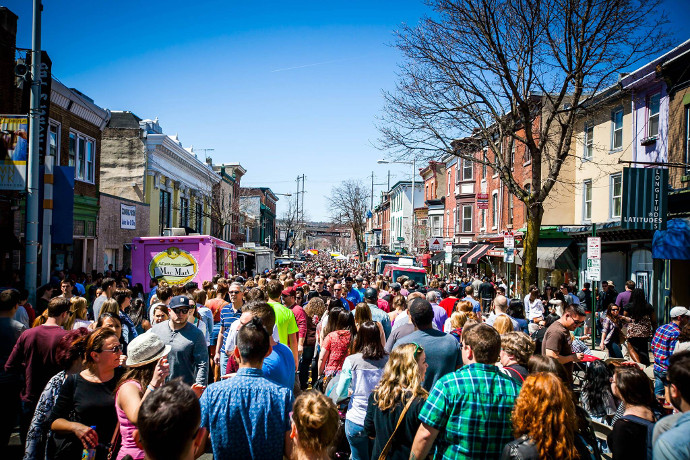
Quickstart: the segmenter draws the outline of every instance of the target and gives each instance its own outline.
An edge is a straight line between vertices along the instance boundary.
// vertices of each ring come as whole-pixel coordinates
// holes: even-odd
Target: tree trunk
[[[537,257],[537,250],[540,232],[540,229],[544,211],[542,203],[532,203],[527,209],[527,230],[523,242],[523,258],[521,287],[523,296],[529,292],[529,287],[534,284],[536,285],[538,280]]]

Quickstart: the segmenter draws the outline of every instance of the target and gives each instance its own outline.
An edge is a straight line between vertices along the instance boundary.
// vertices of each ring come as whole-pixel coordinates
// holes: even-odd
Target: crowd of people
[[[394,280],[374,273],[365,265],[315,258],[296,269],[277,269],[251,277],[243,275],[175,285],[153,279],[147,292],[124,276],[93,276],[90,283],[67,276],[42,290],[33,308],[25,291],[11,289],[0,292],[0,395],[4,412],[0,420],[0,454],[6,452],[11,434],[18,430],[25,459],[194,459],[209,448],[215,458],[294,459],[350,458],[355,459],[489,458],[500,459],[690,459],[690,311],[680,306],[670,309],[670,322],[657,328],[654,310],[630,280],[621,294],[609,282],[594,299],[587,283],[579,293],[568,284],[543,289],[533,286],[524,298],[512,299],[503,279],[462,273],[451,279],[431,278],[425,287],[403,276]],[[592,351],[585,342],[594,333],[600,350]],[[589,330],[593,314],[596,328]]]

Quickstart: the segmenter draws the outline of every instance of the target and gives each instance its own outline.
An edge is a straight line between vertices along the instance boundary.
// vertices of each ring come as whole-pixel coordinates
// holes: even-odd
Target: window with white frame
[[[442,235],[442,216],[429,216],[431,236],[434,237],[441,237]]]
[[[659,128],[659,124],[660,102],[661,96],[660,92],[656,92],[658,93],[653,94],[648,97],[648,103],[647,107],[648,117],[648,125],[647,123],[648,130],[647,134],[649,138],[650,137],[658,136]]]
[[[457,206],[453,211],[454,232],[454,233],[458,233],[460,230],[460,224],[458,216],[459,216],[458,210]]]
[[[447,195],[450,196],[452,189],[452,174],[450,170],[447,173]]]
[[[513,225],[514,207],[514,195],[511,193],[509,193],[508,214],[508,224]]]
[[[481,228],[483,231],[486,227],[486,211],[487,210],[483,209],[481,211]]]
[[[611,218],[621,218],[622,200],[622,177],[620,173],[610,176],[610,212]]]
[[[462,233],[472,233],[472,205],[462,205]]]
[[[584,130],[584,141],[583,160],[591,160],[593,155],[593,125],[585,125]]]
[[[467,159],[463,159],[463,181],[468,181],[473,179],[473,161]]]
[[[494,191],[492,195],[492,228],[497,228],[498,226],[498,220],[499,212],[498,214],[499,209],[498,202],[498,192]]]
[[[509,162],[510,160],[510,166],[511,170],[514,170],[515,159],[516,147],[516,143],[513,139],[510,156]]]
[[[616,150],[622,148],[623,140],[623,108],[612,111],[612,117],[611,115],[612,125],[611,150]]]
[[[47,143],[48,141],[48,147],[47,152],[54,157],[54,164],[58,166],[60,165],[60,125],[56,123],[51,121],[49,125],[49,129]]]
[[[69,142],[69,160],[68,164],[75,167],[75,179],[86,182],[94,183],[95,174],[95,140],[75,131],[71,131]]]
[[[583,219],[588,221],[591,220],[592,204],[592,180],[588,180],[583,182]]]

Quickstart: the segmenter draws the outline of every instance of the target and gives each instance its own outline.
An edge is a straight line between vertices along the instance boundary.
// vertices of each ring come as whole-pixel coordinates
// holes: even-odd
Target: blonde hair
[[[450,324],[453,329],[458,329],[463,327],[469,318],[468,319],[468,314],[463,311],[456,311],[452,313],[451,318]]]
[[[292,420],[297,432],[300,446],[309,453],[317,454],[325,451],[331,444],[335,438],[339,425],[339,413],[333,401],[317,391],[313,390],[301,394],[294,402]]]
[[[379,383],[374,392],[374,401],[382,411],[392,408],[398,402],[402,402],[406,396],[426,398],[428,393],[422,386],[422,379],[420,375],[417,359],[415,357],[416,344],[412,343],[399,346],[391,351],[388,361],[384,368],[383,374]]]
[[[36,317],[32,325],[32,327],[36,327],[42,325],[47,321],[48,315],[48,309],[46,309],[42,314]]]
[[[307,304],[304,308],[305,313],[311,317],[317,316],[320,319],[326,310],[326,306],[323,300],[319,297],[315,297],[310,299]]]
[[[108,299],[103,303],[99,313],[99,317],[103,316],[104,313],[110,313],[114,315],[119,317],[119,312],[120,310],[118,302],[114,298]]]
[[[87,318],[87,300],[82,297],[75,296],[70,299],[70,314],[67,319],[63,327],[67,331],[71,330],[76,320],[79,319],[83,320]]]
[[[525,333],[517,331],[512,331],[501,335],[501,346],[505,353],[515,358],[516,361],[521,365],[526,367],[530,357],[532,356],[535,350],[535,342]]]
[[[513,331],[513,327],[511,318],[506,315],[498,315],[494,321],[493,326],[497,331],[500,335]]]
[[[455,307],[455,311],[462,312],[466,313],[468,318],[474,321],[478,322],[477,315],[473,311],[473,306],[471,302],[464,300],[460,300]]]

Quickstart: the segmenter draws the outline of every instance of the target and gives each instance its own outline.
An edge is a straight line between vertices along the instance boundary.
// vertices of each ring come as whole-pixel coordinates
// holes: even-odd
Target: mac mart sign
[[[623,168],[622,198],[621,227],[625,229],[636,229],[659,230],[666,228],[667,212],[668,180],[669,176],[668,169],[654,168]]]

